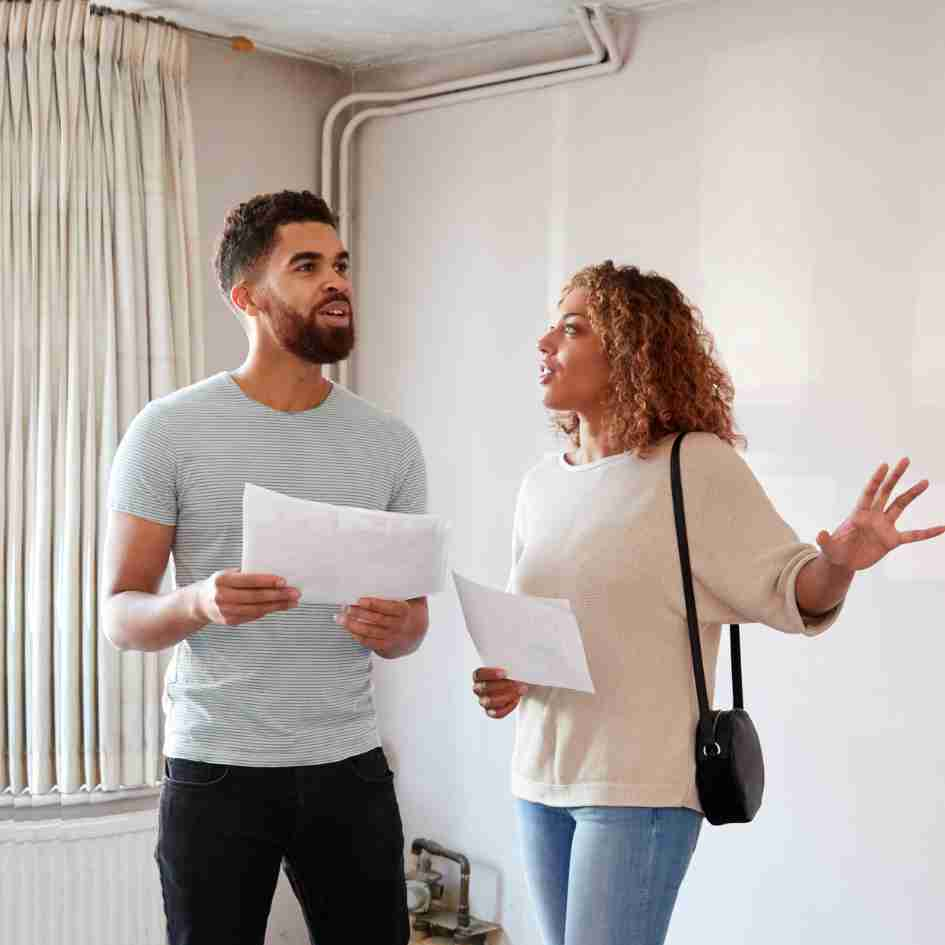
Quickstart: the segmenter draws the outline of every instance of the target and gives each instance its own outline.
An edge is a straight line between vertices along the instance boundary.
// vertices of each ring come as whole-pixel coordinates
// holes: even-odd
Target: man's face
[[[349,279],[349,256],[333,227],[316,221],[284,224],[278,230],[274,249],[252,293],[260,317],[268,326],[270,332],[280,346],[305,361],[321,364],[330,364],[347,358],[355,344],[351,283]]]

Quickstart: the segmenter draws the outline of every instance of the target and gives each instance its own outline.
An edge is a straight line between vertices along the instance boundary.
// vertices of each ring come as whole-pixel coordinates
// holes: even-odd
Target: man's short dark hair
[[[270,255],[275,244],[277,229],[284,224],[299,222],[318,222],[337,228],[337,218],[322,198],[309,191],[287,191],[258,195],[230,210],[226,216],[222,233],[219,238],[213,264],[219,288],[226,302],[230,305],[230,293],[233,285],[250,273]]]

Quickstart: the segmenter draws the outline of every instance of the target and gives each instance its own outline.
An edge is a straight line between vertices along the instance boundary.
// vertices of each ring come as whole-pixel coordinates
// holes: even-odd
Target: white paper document
[[[446,576],[448,525],[439,517],[362,509],[297,499],[246,482],[243,500],[243,550],[241,571],[279,575],[302,592],[301,603],[349,604],[365,596],[403,600],[429,595],[442,590]]]
[[[567,600],[535,597],[508,593],[473,582],[454,571],[453,576],[467,627],[483,666],[506,669],[509,678],[527,683],[572,689],[590,693],[594,692],[578,623]]]

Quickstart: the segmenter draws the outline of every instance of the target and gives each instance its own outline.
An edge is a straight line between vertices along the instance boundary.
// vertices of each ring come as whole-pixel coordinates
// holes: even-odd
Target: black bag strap
[[[708,699],[692,576],[682,488],[680,454],[682,440],[686,434],[681,432],[674,442],[671,454],[671,482],[676,532],[683,583],[694,675],[699,705],[700,719],[700,741],[711,742],[712,720]],[[733,699],[733,706],[738,709],[743,709],[743,694],[740,637],[739,625],[733,624],[730,629]]]

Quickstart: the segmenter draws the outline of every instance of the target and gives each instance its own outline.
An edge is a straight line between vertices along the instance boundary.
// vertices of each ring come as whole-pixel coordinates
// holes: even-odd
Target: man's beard
[[[353,323],[353,313],[349,317],[347,325],[324,327],[317,324],[316,308],[306,317],[271,294],[267,294],[267,311],[275,336],[281,347],[307,362],[321,364],[334,364],[348,357],[354,346],[355,338]]]

